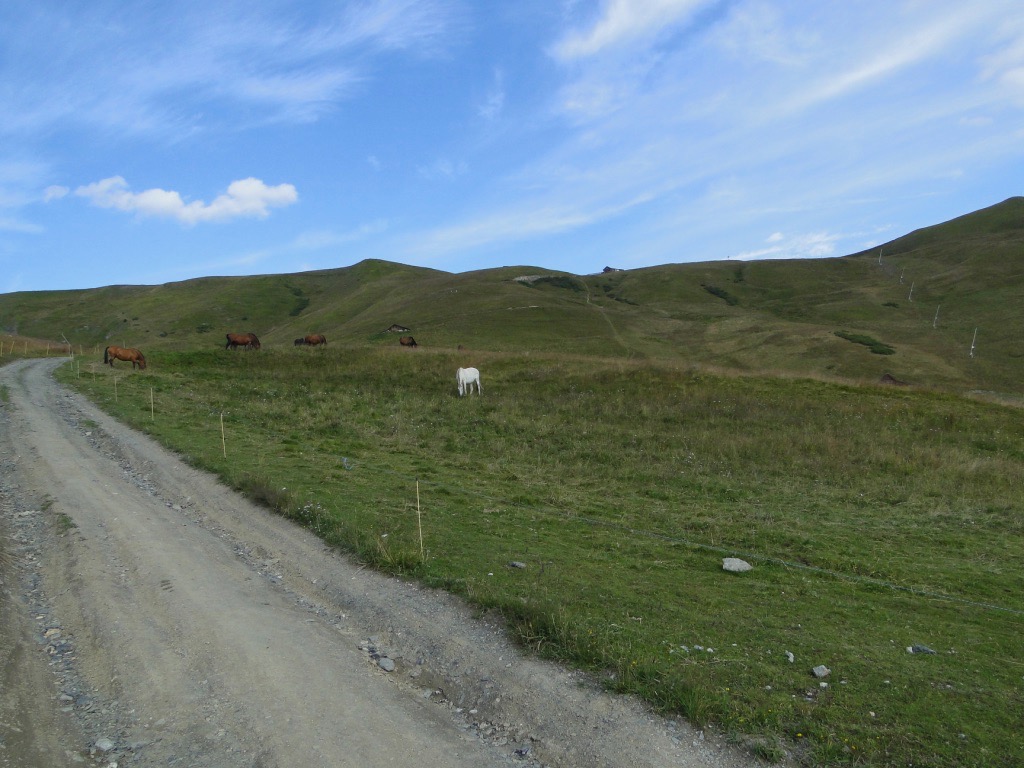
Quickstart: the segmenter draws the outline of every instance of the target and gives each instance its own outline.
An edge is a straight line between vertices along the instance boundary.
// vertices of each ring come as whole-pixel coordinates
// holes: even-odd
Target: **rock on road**
[[[101,765],[275,768],[279,766],[413,766],[483,768],[488,766],[745,767],[760,763],[681,721],[658,718],[628,698],[607,696],[584,676],[525,656],[509,643],[497,624],[475,618],[456,598],[360,568],[304,530],[259,508],[56,383],[51,374],[60,360],[16,361],[0,368],[0,766],[73,766],[87,760]]]

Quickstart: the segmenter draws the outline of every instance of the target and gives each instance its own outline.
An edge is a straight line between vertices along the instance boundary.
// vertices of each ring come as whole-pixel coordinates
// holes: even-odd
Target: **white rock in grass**
[[[730,557],[723,558],[723,569],[730,572],[742,573],[752,570],[753,566],[742,559]]]

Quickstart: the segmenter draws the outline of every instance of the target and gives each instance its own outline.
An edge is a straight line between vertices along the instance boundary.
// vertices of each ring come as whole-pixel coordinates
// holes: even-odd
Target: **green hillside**
[[[1024,432],[1019,410],[986,399],[1022,404],[1021,277],[1024,200],[1014,199],[863,252],[836,259],[680,264],[580,276],[525,265],[453,274],[378,261],[305,274],[191,280],[175,284],[0,296],[0,340],[12,354],[44,354],[45,340],[66,337],[86,355],[57,374],[104,409],[364,563],[453,592],[504,619],[511,635],[536,653],[596,673],[610,690],[638,695],[660,711],[719,726],[728,738],[772,762],[792,755],[797,765],[958,768],[1021,765],[1019,652],[1024,591],[1021,498]],[[150,362],[145,372],[99,365],[104,344],[141,346]],[[485,395],[458,398],[453,373],[466,362],[482,368]],[[255,331],[263,341],[261,352],[223,351],[227,331]],[[722,577],[722,556],[743,556],[755,569],[741,578]],[[327,335],[328,348],[295,348],[292,340],[311,331]],[[409,328],[420,349],[399,349],[393,323]],[[884,372],[916,387],[876,387]],[[811,670],[821,663],[833,672],[820,683]]]
[[[0,294],[0,331],[56,341],[64,336],[85,353],[111,343],[143,348],[148,353],[219,346],[227,331],[254,331],[266,345],[289,345],[295,337],[316,331],[338,344],[395,344],[395,335],[384,331],[394,323],[407,327],[422,346],[498,351],[570,351],[576,354],[668,360],[740,370],[872,381],[887,372],[914,385],[1019,395],[1024,365],[1021,306],[1024,298],[1024,198],[1013,198],[991,207],[905,236],[870,251],[834,259],[678,264],[579,276],[524,265],[456,274],[372,260],[341,269],[285,275],[198,279],[157,286],[115,286],[86,290]],[[973,358],[970,353],[976,327],[977,341]]]

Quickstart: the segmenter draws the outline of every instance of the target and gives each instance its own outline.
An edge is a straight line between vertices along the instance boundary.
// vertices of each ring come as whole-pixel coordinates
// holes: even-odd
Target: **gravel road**
[[[50,374],[61,360],[15,361],[0,370],[0,767],[58,768],[77,765],[277,768],[281,766],[444,767],[532,766],[747,768],[761,763],[684,722],[656,717],[631,699],[606,695],[587,677],[526,656],[509,644],[498,623],[478,618],[453,597],[363,569],[298,527],[263,510],[57,384]]]

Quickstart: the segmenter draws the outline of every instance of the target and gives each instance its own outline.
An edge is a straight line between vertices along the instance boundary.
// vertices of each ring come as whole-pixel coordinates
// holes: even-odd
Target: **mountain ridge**
[[[222,345],[225,332],[254,331],[267,347],[284,346],[308,332],[324,333],[333,344],[393,344],[392,323],[409,328],[423,348],[454,349],[459,346],[496,352],[572,353],[714,366],[738,370],[875,380],[885,372],[927,386],[1020,392],[1024,366],[1020,311],[1024,303],[1024,197],[1014,197],[984,209],[914,231],[872,249],[830,259],[676,263],[583,275],[533,266],[511,266],[454,273],[371,258],[346,267],[287,274],[196,278],[154,286],[126,286],[0,294],[0,331],[59,341],[63,337],[82,348],[117,344],[155,351]],[[870,347],[848,341],[849,337],[868,337],[893,350],[889,355],[873,354]]]

